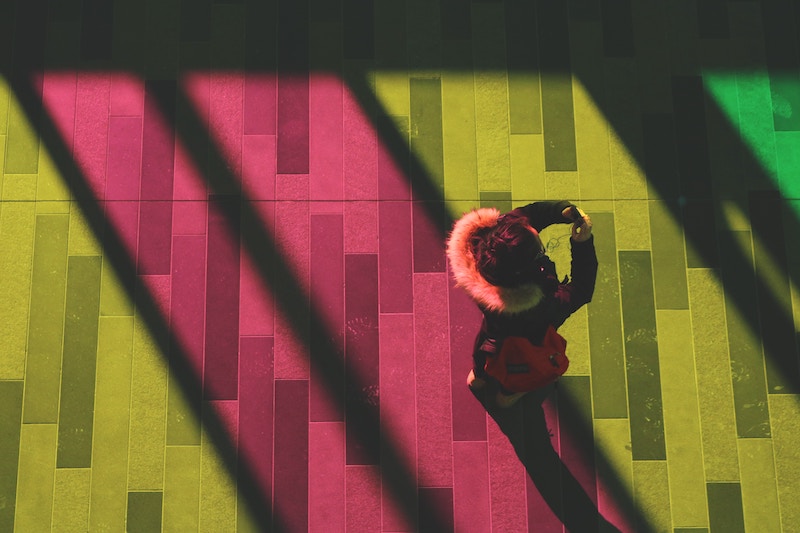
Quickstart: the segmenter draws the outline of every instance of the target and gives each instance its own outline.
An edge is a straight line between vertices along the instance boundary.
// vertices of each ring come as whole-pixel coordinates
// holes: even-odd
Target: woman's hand
[[[592,231],[592,223],[590,218],[583,210],[578,207],[573,207],[579,214],[580,218],[576,218],[572,206],[565,208],[562,212],[562,214],[565,218],[573,220],[571,238],[577,242],[582,242],[587,240],[591,237]]]

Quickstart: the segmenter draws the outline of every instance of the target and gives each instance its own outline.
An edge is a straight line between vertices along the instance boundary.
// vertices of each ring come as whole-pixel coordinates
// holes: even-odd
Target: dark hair
[[[521,214],[510,212],[499,217],[496,225],[477,232],[473,240],[473,246],[477,269],[490,284],[503,287],[512,287],[538,280],[543,273],[536,263],[537,256],[541,250],[539,241],[530,230],[527,217]]]

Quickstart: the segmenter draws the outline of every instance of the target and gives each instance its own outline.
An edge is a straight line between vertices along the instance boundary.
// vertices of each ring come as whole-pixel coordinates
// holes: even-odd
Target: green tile
[[[653,276],[655,284],[656,309],[688,309],[688,294],[686,278],[686,257],[684,245],[684,238],[679,218],[675,218],[675,213],[680,213],[680,207],[675,203],[670,203],[662,201],[649,201],[649,210],[653,265]]]
[[[735,480],[739,478],[739,467],[737,455],[737,440],[734,401],[727,341],[724,294],[718,271],[706,269],[691,269],[688,273],[690,307],[697,382],[703,385],[698,387],[698,396],[705,476],[708,481]]]
[[[22,379],[24,370],[28,324],[28,314],[35,228],[35,205],[31,202],[3,202],[0,206],[0,303],[0,337],[3,341],[3,355],[0,359],[0,379]],[[4,188],[8,187],[10,182],[18,181],[16,176],[5,176]]]
[[[12,98],[8,109],[7,120],[8,125],[6,142],[5,161],[3,172],[7,174],[36,174],[38,170],[39,148],[39,136],[20,105]]]
[[[647,521],[647,525],[640,524],[634,531],[668,531],[672,530],[671,511],[667,465],[666,461],[637,461],[633,460],[634,501],[643,518]]]
[[[512,196],[510,192],[480,192],[480,207],[493,207],[497,209],[502,213],[509,212],[512,208]]]
[[[708,528],[684,528],[680,527],[682,528],[675,528],[673,529],[673,533],[707,533],[709,532]]]
[[[126,531],[130,533],[147,533],[161,530],[162,524],[162,498],[163,496],[161,492],[129,492],[127,502],[127,518]]]
[[[126,500],[127,494],[128,440],[133,330],[133,319],[129,317],[100,317],[99,324],[96,375],[94,434],[90,512],[90,531],[122,531],[125,526]]]
[[[60,531],[89,531],[88,524],[91,478],[91,468],[56,468],[54,490],[52,523],[57,526]]]
[[[777,476],[777,485],[783,531],[800,531],[800,501],[797,497],[800,492],[800,449],[797,445],[800,440],[800,395],[771,395],[769,399],[770,413],[774,434],[772,441],[774,450],[775,469]]]
[[[800,182],[797,178],[800,173],[800,151],[796,150],[800,143],[800,131],[777,131],[775,137],[778,177],[778,187],[783,197],[795,199],[800,198]],[[795,209],[795,217],[800,217],[800,212]]]
[[[58,417],[65,297],[67,278],[67,249],[69,222],[69,215],[37,215],[36,222],[30,302],[27,356],[25,380],[27,384],[24,403],[24,422],[29,423],[55,423]]]
[[[742,505],[742,497],[740,483],[708,483],[707,488],[709,511],[710,530],[730,533],[745,532]]]
[[[625,344],[632,444],[634,460],[655,460],[666,459],[665,451],[659,362],[653,290],[653,280],[650,253],[642,251],[619,251],[619,264]]]
[[[760,339],[756,331],[759,322],[754,275],[751,265],[753,260],[752,252],[751,235],[749,231],[741,231],[731,232],[725,231],[719,233],[723,286],[729,295],[725,300],[725,310],[736,416],[737,433],[739,437],[770,437],[770,431],[764,358]]]
[[[574,83],[573,92],[575,111],[575,125],[577,144],[576,148],[577,166],[580,176],[580,198],[585,201],[593,199],[608,200],[614,198],[610,153],[610,139],[609,123],[598,103],[598,95],[592,94],[590,89],[582,81]]]
[[[598,498],[614,501],[627,516],[634,516],[635,509],[626,509],[634,494],[633,471],[633,465],[630,444],[630,432],[627,419],[595,419],[593,421],[597,461],[597,478],[602,487],[598,492]]]
[[[542,75],[541,80],[542,115],[543,131],[545,142],[545,151],[546,171],[568,171],[577,170],[577,164],[572,84],[572,78],[569,74],[557,73],[547,73]]]
[[[745,530],[750,531],[781,531],[781,524],[775,468],[775,459],[771,439],[739,439],[739,459],[741,475],[741,484],[742,500]]]
[[[23,424],[21,430],[18,485],[17,489],[16,524],[16,531],[51,531],[57,436],[57,428],[55,424]]]
[[[429,180],[436,190],[443,190],[444,180],[443,159],[441,79],[436,78],[411,77],[410,82],[410,103],[411,147],[412,152],[421,162]]]
[[[200,480],[200,446],[166,446],[166,453],[163,510],[163,525],[165,531],[198,531],[199,524],[198,519]]]
[[[777,172],[774,129],[770,91],[770,81],[766,71],[736,72],[736,89],[737,87],[740,134],[767,175],[773,179],[777,178]]]
[[[5,451],[0,458],[0,500],[3,504],[0,508],[0,530],[7,531],[13,531],[17,488],[17,478],[21,437],[21,424],[23,381],[0,381],[0,405],[4,406],[0,411],[0,449]]]
[[[800,131],[800,115],[794,111],[800,108],[800,79],[796,72],[770,71],[769,75],[771,99],[771,108],[775,131]]]
[[[692,345],[692,334],[689,310],[658,310],[656,314],[658,331],[665,439],[673,524],[684,526],[708,526],[705,494],[705,478],[703,474],[703,456],[697,381],[693,351],[686,348]]]
[[[61,388],[60,395],[58,449],[57,464],[59,468],[85,468],[91,467],[93,419],[98,332],[101,256],[82,256],[68,258]]]
[[[615,224],[614,215],[610,213],[592,213],[594,241],[599,265],[598,276],[592,301],[588,306],[589,339],[591,355],[591,369],[594,409],[596,418],[626,418],[628,414],[628,404],[626,392],[625,357],[623,348],[622,323],[620,308],[620,294],[615,235]]]

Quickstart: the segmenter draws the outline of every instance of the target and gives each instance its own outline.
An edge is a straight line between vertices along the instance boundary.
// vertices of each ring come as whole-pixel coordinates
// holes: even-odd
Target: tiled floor
[[[23,0],[0,3],[0,195],[0,531],[446,531],[501,532],[587,530],[598,512],[622,531],[800,532],[800,416],[800,240],[795,237],[800,218],[800,6],[787,0],[634,2],[629,0],[551,2],[422,0],[196,0]],[[442,246],[451,221],[474,206],[512,207],[543,199],[571,199],[593,216],[600,270],[594,299],[561,329],[570,342],[571,369],[540,407],[533,395],[504,412],[464,386],[479,313],[449,279]],[[562,273],[569,271],[567,228],[548,229],[548,246]]]

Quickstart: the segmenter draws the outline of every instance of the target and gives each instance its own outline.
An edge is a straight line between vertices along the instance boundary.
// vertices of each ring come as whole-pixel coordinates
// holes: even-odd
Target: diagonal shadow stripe
[[[221,206],[221,211],[230,223],[240,216],[242,244],[256,268],[261,282],[273,295],[277,308],[283,313],[298,340],[310,348],[310,341],[314,338],[314,349],[309,351],[314,366],[332,401],[337,402],[343,397],[361,398],[364,388],[347,362],[331,342],[335,337],[327,328],[318,311],[311,305],[308,296],[286,262],[282,259],[277,245],[253,207],[253,203],[242,189],[239,180],[232,174],[206,126],[199,118],[192,104],[179,87],[176,98],[176,116],[181,116],[182,121],[169,124],[183,142],[197,168],[208,168],[205,176],[215,193],[240,196],[242,200],[239,211],[228,201]],[[347,406],[355,418],[363,423],[350,428],[365,447],[374,464],[381,464],[382,473],[393,496],[410,523],[416,523],[417,513],[430,518],[433,531],[447,531],[446,524],[429,502],[422,499],[417,502],[413,471],[399,452],[395,444],[384,439],[378,450],[366,443],[371,443],[370,432],[373,428],[379,428],[382,435],[388,434],[382,427],[378,408],[366,402],[353,402]],[[171,105],[163,99],[164,95],[156,94],[163,112]],[[170,117],[171,113],[163,113],[163,117]]]
[[[129,300],[135,304],[166,363],[186,397],[202,397],[202,382],[192,365],[186,349],[170,329],[168,317],[163,315],[147,285],[137,276],[135,263],[125,247],[118,231],[107,219],[89,186],[86,178],[77,166],[32,84],[30,74],[23,72],[5,73],[11,88],[29,121],[45,144],[62,177],[85,217],[97,242],[103,243],[104,258],[108,258]],[[195,416],[201,422],[231,479],[237,479],[247,507],[262,531],[285,531],[284,521],[278,512],[269,513],[271,497],[263,491],[250,469],[237,469],[237,450],[219,413],[210,405],[203,408],[198,404],[195,408]]]

